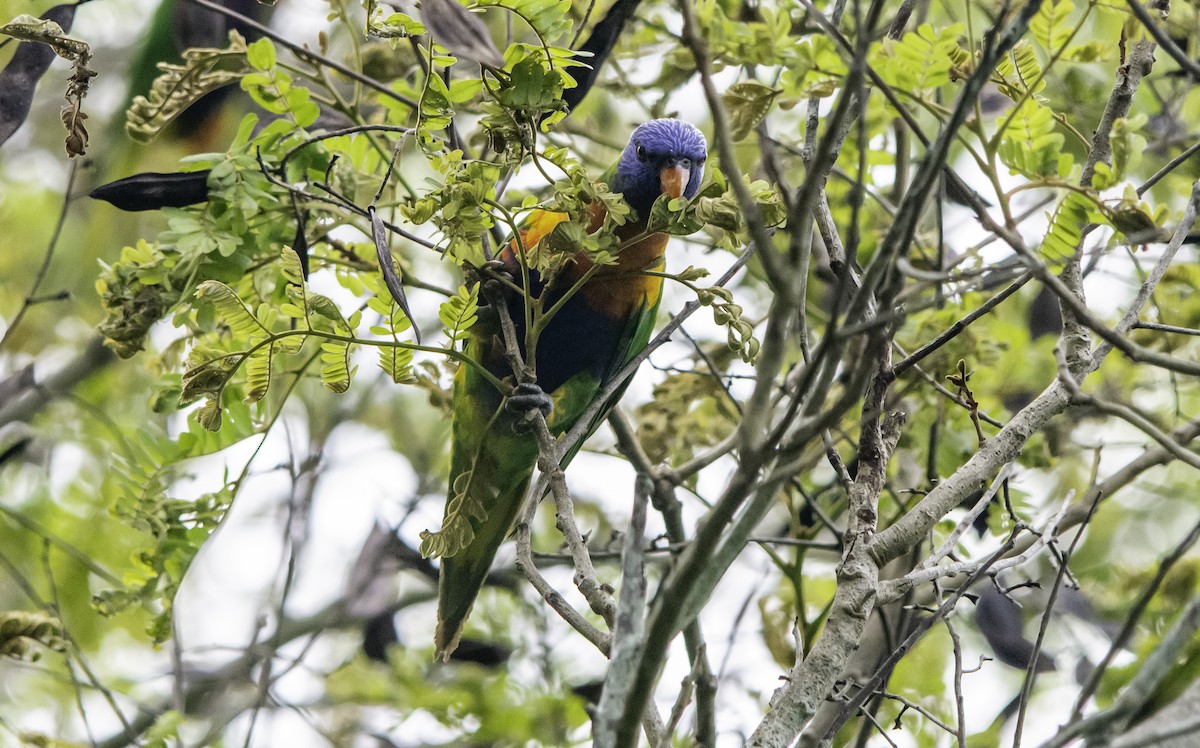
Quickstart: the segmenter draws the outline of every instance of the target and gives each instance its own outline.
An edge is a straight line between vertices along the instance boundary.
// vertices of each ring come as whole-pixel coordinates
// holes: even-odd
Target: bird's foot
[[[553,399],[535,383],[521,383],[516,386],[513,392],[506,400],[505,407],[509,412],[517,416],[517,420],[513,424],[514,430],[520,433],[528,432],[532,426],[533,412],[540,411],[544,418],[548,418],[553,410]]]
[[[489,303],[497,299],[503,300],[507,293],[515,283],[514,277],[503,260],[494,259],[484,263],[474,271],[481,285],[481,291],[485,301]]]

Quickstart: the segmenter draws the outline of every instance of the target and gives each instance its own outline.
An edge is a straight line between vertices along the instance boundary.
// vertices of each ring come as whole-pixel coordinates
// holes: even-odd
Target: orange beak
[[[674,199],[682,196],[690,178],[690,169],[678,164],[663,168],[660,172],[660,182],[663,193]]]

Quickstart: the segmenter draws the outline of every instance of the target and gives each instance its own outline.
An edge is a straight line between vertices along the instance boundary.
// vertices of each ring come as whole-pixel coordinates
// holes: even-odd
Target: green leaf
[[[997,87],[1000,92],[1014,101],[1019,102],[1028,97],[1034,96],[1044,89],[1046,85],[1041,66],[1031,44],[1026,40],[1021,40],[997,64],[995,72],[1003,80]]]
[[[8,657],[13,659],[35,661],[39,659],[44,648],[53,651],[66,651],[68,646],[61,621],[48,613],[42,612],[10,611],[0,615],[0,657]]]
[[[1082,228],[1088,223],[1091,210],[1096,204],[1093,199],[1076,191],[1070,191],[1061,200],[1051,220],[1051,225],[1039,251],[1049,262],[1062,262],[1073,256],[1082,241]]]
[[[887,40],[876,54],[883,58],[875,64],[886,82],[895,87],[914,92],[930,92],[950,83],[950,69],[955,64],[959,50],[958,40],[963,34],[962,24],[954,24],[938,30],[928,24],[923,24],[914,32],[907,33],[899,40]]]
[[[530,55],[516,63],[513,67],[509,84],[501,88],[499,94],[500,103],[510,110],[514,110],[524,118],[530,118],[543,112],[557,109],[561,104],[563,80],[556,72],[547,71],[539,57]]]
[[[1063,169],[1062,159],[1070,159],[1070,155],[1063,152],[1064,136],[1055,131],[1056,123],[1050,109],[1030,97],[1010,111],[1006,119],[1008,126],[1003,132],[998,153],[1002,162],[1015,174],[1019,174],[1032,178],[1046,177],[1059,175]]]
[[[474,470],[468,470],[458,475],[452,488],[453,495],[448,500],[441,530],[436,532],[421,531],[419,551],[426,558],[442,558],[454,556],[471,543],[475,535],[471,520],[474,519],[481,523],[487,519],[487,510],[480,501],[470,496],[469,491]]]
[[[815,35],[793,46],[793,58],[783,72],[780,82],[789,98],[827,97],[832,95],[847,72],[846,64],[839,55],[835,43],[825,35]]]
[[[215,306],[218,313],[225,321],[236,336],[250,338],[261,338],[270,334],[249,311],[233,289],[219,281],[209,280],[200,285],[196,293],[197,297],[209,300]]]
[[[271,372],[273,345],[265,345],[257,349],[249,355],[244,365],[246,377],[246,390],[245,399],[247,403],[257,402],[265,396],[269,388]]]
[[[326,341],[321,343],[321,378],[324,385],[333,392],[341,394],[348,390],[353,372],[350,367],[350,343],[338,341]]]
[[[379,366],[395,384],[416,384],[417,378],[412,367],[413,353],[411,349],[398,346],[382,346],[379,350]]]
[[[1061,59],[1072,62],[1085,63],[1104,61],[1110,59],[1115,50],[1112,44],[1102,40],[1092,40],[1082,44],[1074,45],[1066,49]]]
[[[702,229],[704,225],[689,204],[680,205],[666,195],[660,195],[652,206],[647,224],[648,230],[665,232],[675,236],[683,236],[692,234]]]
[[[571,6],[570,0],[478,0],[475,6],[484,8],[497,7],[508,9],[528,23],[544,43],[553,42],[568,32],[572,27],[570,10]]]
[[[1092,188],[1098,191],[1107,189],[1116,185],[1119,181],[1108,164],[1102,161],[1098,161],[1095,165],[1091,182]]]
[[[383,17],[383,10],[376,5],[375,12],[368,24],[369,34],[383,38],[405,38],[423,36],[426,32],[425,26],[405,13],[395,12]]]
[[[1109,224],[1122,234],[1144,241],[1149,237],[1154,237],[1160,233],[1158,221],[1163,217],[1141,200],[1133,186],[1127,184],[1122,198],[1113,204],[1109,204],[1104,212]]]
[[[245,396],[247,402],[255,402],[262,399],[269,390],[274,344],[255,346],[272,335],[269,328],[249,311],[233,289],[221,282],[211,280],[201,283],[196,296],[211,301],[221,319],[225,321],[234,337],[248,344],[251,352],[246,354],[244,362],[247,390]],[[193,368],[183,379],[182,397],[190,399],[207,392],[211,397],[198,417],[207,429],[212,424],[219,429],[220,421],[219,396],[233,374],[230,362],[237,359],[226,357]],[[215,406],[216,413],[209,411]],[[264,312],[273,311],[264,308]]]
[[[280,269],[287,283],[302,289],[305,284],[302,263],[296,251],[290,247],[284,246],[281,252],[281,258]]]
[[[449,89],[439,75],[433,74],[426,76],[424,89],[421,95],[421,126],[431,131],[441,130],[447,127],[455,112],[451,101]],[[456,0],[447,0],[453,2]]]
[[[1139,113],[1131,117],[1122,117],[1115,120],[1109,136],[1112,158],[1112,178],[1114,183],[1125,179],[1126,175],[1140,160],[1147,143],[1146,138],[1139,133],[1149,120],[1146,113]]]
[[[460,79],[452,81],[448,90],[450,101],[455,104],[462,104],[470,101],[480,94],[483,89],[483,84],[482,80],[476,79]]]
[[[745,81],[729,88],[722,97],[731,117],[731,133],[734,140],[744,140],[767,115],[774,100],[782,91],[754,81]]]
[[[1072,35],[1073,29],[1067,22],[1074,10],[1073,0],[1046,0],[1041,6],[1038,12],[1030,22],[1030,31],[1033,38],[1039,45],[1052,54],[1057,52],[1065,46]]]
[[[456,293],[439,306],[439,318],[443,324],[445,333],[451,342],[451,344],[465,340],[471,327],[476,323],[478,310],[478,283],[470,287],[460,286]]]
[[[248,45],[246,49],[247,60],[252,67],[260,71],[267,71],[276,66],[276,51],[273,43],[269,38],[263,37]]]
[[[215,397],[210,397],[196,413],[197,420],[206,430],[214,432],[220,429],[222,421],[222,410],[219,396]]]

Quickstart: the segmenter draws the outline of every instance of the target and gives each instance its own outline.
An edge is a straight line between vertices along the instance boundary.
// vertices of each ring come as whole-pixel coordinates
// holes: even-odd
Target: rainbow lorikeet
[[[616,265],[602,267],[559,308],[538,336],[535,358],[537,386],[521,385],[507,399],[473,367],[460,365],[454,382],[452,454],[449,496],[442,528],[441,561],[435,657],[445,659],[456,648],[463,626],[501,543],[513,528],[539,454],[535,438],[515,427],[530,407],[544,410],[551,432],[559,436],[573,426],[605,383],[647,345],[661,298],[662,278],[641,271],[662,269],[667,234],[645,232],[652,205],[660,195],[693,198],[700,188],[707,151],[706,139],[696,127],[676,119],[656,119],[636,128],[616,165],[604,178],[612,192],[621,193],[634,214],[616,232],[621,244]],[[500,379],[513,374],[504,356],[497,315],[480,314],[466,345],[466,353]],[[580,254],[546,284],[531,270],[529,294],[545,294],[544,310],[552,308],[592,265],[588,258]],[[564,213],[544,212],[530,216],[521,235],[527,249],[567,217]],[[506,303],[524,354],[525,327],[524,296],[513,292]],[[511,245],[501,256],[505,269],[520,285],[522,275]],[[591,231],[597,230],[605,218],[603,206],[593,205]]]

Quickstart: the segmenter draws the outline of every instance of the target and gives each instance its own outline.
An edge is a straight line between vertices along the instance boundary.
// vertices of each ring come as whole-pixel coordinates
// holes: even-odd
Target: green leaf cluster
[[[381,323],[370,328],[371,332],[395,343],[399,343],[402,334],[412,329],[412,323],[389,293],[381,275],[362,276],[362,282],[374,295],[367,300],[367,307],[381,316]],[[414,384],[418,380],[412,366],[413,350],[397,345],[379,347],[378,365],[395,384]]]
[[[278,257],[282,246],[294,238],[294,228],[279,216],[292,212],[279,200],[279,190],[262,172],[258,159],[248,151],[253,148],[281,147],[293,141],[295,126],[283,119],[277,120],[251,137],[258,118],[249,114],[242,122],[230,153],[195,159],[195,166],[210,166],[208,177],[209,199],[203,206],[184,209],[165,209],[169,229],[160,233],[155,243],[143,241],[123,249],[115,264],[103,264],[96,288],[108,317],[99,328],[114,351],[127,358],[142,349],[149,328],[176,308],[176,324],[188,324],[198,333],[213,329],[212,306],[190,304],[190,296],[204,281],[213,280],[228,284],[239,282],[251,268]],[[322,167],[318,160],[312,167]]]
[[[481,523],[488,517],[486,508],[479,500],[470,495],[471,482],[475,473],[471,470],[466,470],[458,475],[451,489],[451,494],[447,501],[444,519],[440,531],[421,530],[419,552],[426,558],[452,557],[470,545],[475,536],[472,522]]]
[[[313,125],[320,113],[319,107],[311,99],[311,93],[307,88],[293,85],[293,77],[276,64],[276,52],[270,39],[262,38],[249,45],[246,52],[248,61],[253,70],[241,78],[241,86],[259,106],[269,113],[288,116],[300,129]]]
[[[714,61],[718,66],[763,65],[786,65],[792,61],[795,42],[793,35],[793,20],[790,8],[776,8],[765,4],[757,7],[757,18],[750,20],[729,18],[723,4],[714,0],[707,0],[696,4],[696,15]]]
[[[657,463],[679,464],[689,459],[701,448],[711,446],[727,436],[737,425],[739,418],[718,377],[709,373],[684,372],[670,375],[654,388],[652,400],[636,409],[637,437],[649,458]],[[726,352],[717,350],[712,352],[719,361]]]
[[[1060,263],[1074,255],[1082,238],[1082,231],[1093,213],[1096,203],[1089,195],[1076,191],[1069,191],[1063,196],[1051,218],[1050,229],[1043,240],[1040,252],[1049,262]]]
[[[496,196],[495,186],[499,176],[499,166],[476,160],[464,160],[462,152],[455,149],[432,161],[433,165],[444,177],[445,181],[439,188],[425,195],[423,199],[432,202],[420,203],[423,212],[432,210],[432,220],[445,237],[447,254],[458,263],[468,262],[478,265],[483,263],[481,240],[494,224],[492,211]]]
[[[236,484],[230,481],[216,490],[191,499],[174,498],[172,487],[179,474],[183,460],[220,450],[256,431],[247,406],[235,401],[225,405],[227,425],[219,439],[205,433],[189,431],[174,439],[156,429],[144,429],[137,440],[128,442],[125,450],[115,454],[103,486],[104,495],[112,497],[108,511],[138,531],[144,539],[144,545],[131,557],[120,586],[99,591],[93,597],[93,607],[103,615],[112,616],[139,607],[151,613],[146,631],[157,645],[172,636],[174,598],[186,572],[200,548],[224,518],[234,496]]]
[[[1055,53],[1064,49],[1074,34],[1076,29],[1068,22],[1075,9],[1073,0],[1047,0],[1031,20],[1029,29],[1033,40],[1048,52]]]
[[[1056,123],[1052,111],[1031,97],[1026,97],[1007,114],[1008,126],[1001,135],[998,153],[1002,162],[1009,167],[1010,172],[1034,179],[1048,177],[1068,178],[1075,163],[1071,154],[1063,151],[1065,139],[1061,133],[1055,131]]]
[[[476,7],[503,9],[522,19],[528,25],[543,46],[557,41],[572,29],[571,13],[571,0],[477,0]]]
[[[696,197],[691,200],[660,197],[653,206],[648,222],[649,229],[668,233],[675,236],[687,236],[706,229],[720,245],[734,251],[745,243],[745,220],[737,197],[729,186],[723,173],[717,168],[712,168],[710,180],[703,184]],[[786,221],[786,208],[777,188],[764,180],[752,180],[745,178],[746,186],[767,227],[777,227]]]
[[[386,11],[377,5],[371,8],[367,24],[367,30],[370,35],[392,40],[423,36],[427,31],[424,25],[407,14],[402,12]]]
[[[282,251],[281,265],[287,301],[277,306],[264,301],[252,312],[233,288],[219,281],[204,281],[197,290],[197,297],[211,305],[229,333],[221,352],[215,354],[202,347],[194,348],[182,381],[181,400],[186,403],[203,396],[208,400],[197,416],[203,426],[214,431],[220,428],[222,395],[238,370],[244,375],[244,400],[250,403],[261,401],[270,389],[274,354],[299,354],[305,337],[319,339],[320,377],[323,384],[332,391],[342,393],[348,389],[354,372],[350,359],[355,330],[361,319],[361,312],[355,312],[348,320],[329,297],[309,291],[302,276],[300,260],[290,247]],[[400,380],[407,380],[402,362],[398,360],[392,370]],[[287,319],[298,321],[299,329],[286,324]]]
[[[452,679],[445,678],[429,661],[429,649],[394,646],[389,649],[389,661],[384,667],[359,656],[330,675],[327,692],[336,704],[371,705],[391,706],[404,716],[416,714],[428,715],[464,740],[480,744],[546,746],[565,746],[578,744],[578,730],[588,722],[582,699],[566,694],[562,684],[524,683],[519,673],[491,669],[467,663],[455,664]],[[431,687],[431,679],[437,679],[437,687]]]
[[[0,614],[0,656],[21,660],[37,661],[40,657],[43,649],[54,651],[65,651],[68,647],[62,623],[57,617],[45,612],[11,611]]]
[[[196,48],[183,51],[183,65],[161,62],[157,65],[163,74],[155,79],[150,90],[144,95],[136,96],[127,112],[125,129],[131,138],[143,143],[152,141],[173,121],[189,107],[206,94],[238,81],[250,72],[245,39],[235,31],[230,31],[228,45],[222,49]]]
[[[923,24],[914,32],[908,32],[899,40],[889,39],[878,46],[873,55],[873,64],[887,83],[911,96],[925,96],[951,83],[951,69],[962,59],[962,51],[959,43],[964,30],[962,24],[954,24],[936,29],[931,24]]]
[[[1028,98],[1037,96],[1046,86],[1045,74],[1032,45],[1025,39],[1016,44],[1008,54],[1001,58],[993,73],[999,91],[1019,104]]]
[[[179,300],[182,290],[174,286],[170,279],[178,258],[143,240],[139,240],[135,246],[123,248],[118,262],[113,265],[102,264],[102,273],[96,282],[96,290],[108,315],[98,328],[111,348],[123,358],[129,358],[141,350],[150,327],[161,319]]]
[[[439,317],[444,327],[444,332],[451,345],[465,341],[468,337],[470,329],[474,326],[478,319],[478,304],[479,284],[472,284],[469,288],[461,285],[455,295],[449,297],[439,308]]]
[[[794,45],[789,59],[780,78],[780,86],[786,91],[790,103],[811,97],[824,98],[832,96],[848,70],[834,42],[825,35],[813,35]]]
[[[542,48],[521,44],[510,45],[505,56],[505,69],[494,85],[487,85],[487,97],[481,107],[484,115],[480,122],[490,147],[509,165],[515,165],[537,149],[538,132],[546,132],[567,114],[561,102],[564,90],[575,86],[575,82],[567,72],[568,68],[583,64],[575,59],[572,50],[556,47]]]

